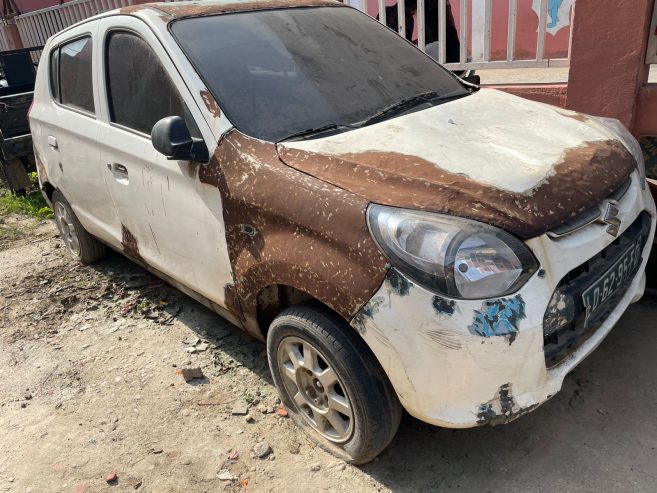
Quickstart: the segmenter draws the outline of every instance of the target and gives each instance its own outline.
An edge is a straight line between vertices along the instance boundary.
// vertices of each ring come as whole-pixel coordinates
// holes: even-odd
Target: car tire
[[[328,310],[316,305],[298,305],[286,309],[272,322],[267,335],[267,353],[271,372],[282,401],[297,424],[306,430],[310,438],[324,449],[350,463],[361,464],[371,461],[389,445],[398,430],[402,413],[402,407],[385,373],[365,343],[345,321]]]
[[[54,219],[63,241],[69,253],[83,264],[89,264],[101,259],[106,256],[107,250],[106,246],[100,242],[86,231],[81,224],[72,209],[70,205],[59,191],[54,191],[52,198],[52,206],[54,215]]]

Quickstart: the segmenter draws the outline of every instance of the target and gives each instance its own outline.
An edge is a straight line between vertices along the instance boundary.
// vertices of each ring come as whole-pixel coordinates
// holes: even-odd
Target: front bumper
[[[642,260],[639,270],[604,320],[596,325],[568,354],[553,365],[546,363],[544,317],[553,294],[564,277],[611,245],[616,239],[608,234],[604,225],[593,224],[559,239],[552,239],[545,235],[526,242],[540,263],[543,272],[535,275],[515,294],[504,298],[480,301],[454,300],[439,296],[414,283],[393,269],[380,289],[352,321],[386,372],[406,410],[419,419],[440,426],[459,428],[508,422],[532,410],[559,391],[566,375],[600,344],[630,304],[640,299],[645,288],[645,267],[655,233],[655,204],[648,190],[641,190],[636,173],[630,188],[618,205],[622,235],[644,210],[650,217],[650,233],[642,252]],[[499,335],[490,335],[490,331],[479,329],[491,311],[502,312]]]

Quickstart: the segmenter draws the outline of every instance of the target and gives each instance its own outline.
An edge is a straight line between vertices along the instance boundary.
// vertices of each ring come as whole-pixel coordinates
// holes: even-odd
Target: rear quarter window
[[[60,46],[57,58],[57,64],[59,79],[58,91],[54,90],[57,84],[53,84],[53,95],[59,98],[61,104],[95,114],[92,77],[92,41],[90,37],[84,37]],[[53,62],[51,58],[51,68]]]
[[[60,101],[59,81],[59,47],[51,52],[50,57],[50,65],[49,78],[50,82],[51,92],[53,99]]]

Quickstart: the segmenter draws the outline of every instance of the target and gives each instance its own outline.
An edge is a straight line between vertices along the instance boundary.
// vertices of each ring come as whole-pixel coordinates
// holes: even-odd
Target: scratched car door
[[[106,95],[99,135],[101,146],[101,162],[105,168],[105,176],[122,225],[122,247],[127,255],[148,265],[220,305],[225,306],[224,288],[232,279],[225,238],[221,201],[218,193],[212,194],[198,181],[198,169],[202,164],[185,161],[170,161],[153,148],[149,135],[154,123],[167,116],[180,116],[185,119],[193,136],[204,139],[211,151],[214,147],[212,134],[193,99],[158,40],[138,19],[125,18],[118,28],[115,18],[108,18],[101,29],[104,46],[104,76],[100,82]]]

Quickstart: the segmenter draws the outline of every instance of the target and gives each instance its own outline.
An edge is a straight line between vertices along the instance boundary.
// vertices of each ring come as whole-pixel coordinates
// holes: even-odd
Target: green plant
[[[48,219],[53,217],[53,212],[48,206],[40,191],[35,191],[29,193],[24,196],[19,196],[8,192],[0,193],[0,215],[13,214],[21,214],[31,216],[40,219]]]

